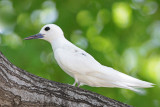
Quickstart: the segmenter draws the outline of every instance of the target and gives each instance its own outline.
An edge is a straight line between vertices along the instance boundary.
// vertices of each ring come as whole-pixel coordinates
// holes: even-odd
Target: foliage
[[[156,84],[155,88],[143,89],[144,94],[138,94],[129,90],[112,88],[97,88],[86,86],[81,87],[125,103],[138,107],[160,107],[160,101],[159,87],[160,77],[160,29],[160,11],[159,7],[160,1],[156,0],[134,0],[130,1],[124,0],[122,1],[104,0],[36,0],[32,1],[28,0],[21,1],[17,0],[0,0],[0,49],[10,61],[19,67],[39,76],[52,80],[64,83],[68,83],[72,84],[74,80],[60,69],[55,60],[53,54],[51,47],[46,41],[36,40],[24,41],[23,38],[39,32],[42,26],[48,23],[54,23],[60,26],[63,30],[66,38],[92,55],[102,64],[111,67],[127,74],[143,80],[152,82]]]

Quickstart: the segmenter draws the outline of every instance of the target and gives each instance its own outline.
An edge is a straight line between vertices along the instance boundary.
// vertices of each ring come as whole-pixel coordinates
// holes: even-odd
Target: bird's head
[[[51,42],[57,38],[65,36],[64,35],[62,29],[58,26],[54,24],[48,24],[44,26],[43,26],[39,33],[28,37],[24,38],[25,40],[34,39],[43,39],[49,42]]]

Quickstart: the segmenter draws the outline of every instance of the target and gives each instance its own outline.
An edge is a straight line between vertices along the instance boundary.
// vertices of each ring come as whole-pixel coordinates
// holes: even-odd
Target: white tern
[[[74,86],[75,86],[77,82],[78,86],[84,85],[88,85],[94,87],[113,87],[129,89],[135,91],[140,91],[136,88],[146,88],[153,87],[154,84],[144,81],[137,79],[120,72],[109,67],[105,66],[101,64],[97,61],[89,54],[83,50],[79,48],[66,39],[62,30],[60,27],[54,24],[48,24],[43,27],[42,28],[38,34],[25,38],[26,40],[33,39],[43,39],[49,42],[51,45],[54,52],[54,56],[57,62],[62,69],[69,75],[75,79]]]

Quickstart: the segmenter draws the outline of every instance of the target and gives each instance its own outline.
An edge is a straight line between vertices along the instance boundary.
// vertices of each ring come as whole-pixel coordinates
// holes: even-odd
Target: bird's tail
[[[106,67],[104,68],[108,70],[108,69],[112,70],[113,73],[114,71],[115,76],[118,76],[116,77],[120,79],[115,79],[115,82],[114,83],[117,87],[129,89],[137,92],[139,92],[141,91],[136,88],[148,88],[153,87],[154,84],[152,83],[140,80],[125,74],[117,71],[111,68],[103,66]]]
[[[117,71],[109,67],[103,66],[103,69],[101,73],[94,75],[95,76],[100,79],[104,81],[102,85],[98,87],[111,87],[124,88],[129,89],[136,92],[141,92],[136,88],[148,88],[153,87],[154,84],[152,83],[140,80],[125,74]]]
[[[131,77],[132,79],[127,80],[129,81],[123,82],[119,82],[115,83],[116,86],[121,88],[125,88],[136,92],[141,93],[141,90],[137,89],[140,88],[148,88],[153,87],[153,85],[155,84],[151,83],[145,81],[139,80],[135,78]]]

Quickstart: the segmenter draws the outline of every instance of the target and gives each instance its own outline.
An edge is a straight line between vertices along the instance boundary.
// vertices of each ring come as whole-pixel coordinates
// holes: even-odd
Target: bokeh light
[[[120,3],[114,3],[113,8],[112,6],[113,15],[113,19],[116,25],[121,28],[125,28],[129,26],[131,24],[132,18],[132,11],[129,5],[129,4],[122,2]]]

